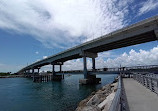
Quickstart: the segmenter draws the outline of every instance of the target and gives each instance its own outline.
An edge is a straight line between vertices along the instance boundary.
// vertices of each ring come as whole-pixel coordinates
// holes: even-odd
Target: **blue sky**
[[[30,0],[12,0],[10,1],[0,0],[0,72],[5,72],[9,71],[16,72],[21,68],[25,66],[43,58],[57,53],[71,47],[106,34],[115,30],[125,27],[129,25],[150,17],[157,15],[158,9],[158,2],[155,0],[128,0],[130,1],[122,0],[119,1],[115,0],[93,0],[79,0],[81,1],[69,0],[70,1],[64,0],[61,1],[57,0],[45,0],[47,1],[39,0],[32,1]],[[101,53],[98,59],[98,63],[103,63],[102,66],[108,67],[106,64],[110,61],[115,64],[119,65],[117,60],[122,60],[121,57],[124,58],[124,54],[126,53],[128,58],[130,58],[127,65],[135,65],[139,64],[139,58],[138,59],[138,63],[133,64],[133,58],[137,57],[137,55],[141,55],[143,60],[147,55],[151,56],[147,62],[143,63],[146,64],[150,64],[154,61],[158,59],[151,55],[155,53],[158,47],[158,41],[153,41],[155,42],[151,42],[128,47],[123,48]],[[65,65],[65,70],[69,70],[70,66],[76,68],[82,65],[82,60],[76,60],[74,61],[68,61]],[[158,64],[158,62],[154,62],[153,64]],[[133,49],[136,53],[132,53]],[[89,66],[90,66],[90,61],[88,62]],[[110,64],[109,67],[113,67]],[[45,70],[49,68],[47,67]]]

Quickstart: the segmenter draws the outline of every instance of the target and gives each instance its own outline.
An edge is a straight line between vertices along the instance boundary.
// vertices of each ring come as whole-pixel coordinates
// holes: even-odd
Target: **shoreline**
[[[0,78],[14,78],[25,77],[22,75],[10,75],[6,76],[0,76]]]
[[[118,83],[118,79],[116,78],[112,83],[105,85],[97,91],[92,92],[88,97],[80,101],[75,110],[76,111],[108,111],[109,107],[110,108],[112,101],[114,98],[115,94],[117,90]]]

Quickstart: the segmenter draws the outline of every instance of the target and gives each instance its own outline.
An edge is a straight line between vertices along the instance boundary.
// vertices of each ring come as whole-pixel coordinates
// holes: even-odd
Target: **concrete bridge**
[[[58,78],[60,77],[56,75],[55,70],[55,65],[60,65],[60,71],[62,71],[62,66],[64,63],[66,61],[79,58],[83,58],[83,64],[84,68],[83,69],[84,77],[83,82],[88,82],[92,78],[96,78],[96,76],[90,76],[87,69],[87,63],[86,61],[87,57],[92,58],[92,68],[95,72],[95,59],[98,55],[99,52],[101,52],[119,48],[125,47],[142,43],[158,40],[158,16],[155,16],[148,19],[144,20],[140,22],[127,27],[100,37],[96,39],[90,41],[77,46],[64,51],[55,55],[53,55],[47,58],[36,62],[25,67],[19,71],[18,72],[19,74],[22,73],[30,72],[31,69],[33,74],[35,71],[33,70],[38,69],[38,73],[41,66],[52,64],[52,74],[54,79]]]

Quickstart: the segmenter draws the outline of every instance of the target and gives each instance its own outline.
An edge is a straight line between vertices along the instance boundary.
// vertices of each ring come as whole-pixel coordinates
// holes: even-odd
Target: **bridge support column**
[[[95,58],[92,58],[92,70],[95,71],[96,70],[95,65]]]
[[[83,59],[83,66],[84,70],[83,68],[84,75],[84,79],[87,79],[88,74],[87,69],[87,63],[86,56],[84,56]]]
[[[32,68],[32,72],[33,78],[33,83],[35,80],[35,75],[34,68]]]
[[[38,67],[38,75],[39,73],[40,67],[39,69]]]
[[[60,72],[62,72],[62,65],[60,63]],[[64,74],[62,74],[62,79],[64,79]]]
[[[95,68],[95,59],[97,56],[97,54],[92,53],[88,52],[84,52],[81,54],[83,58],[83,65],[84,79],[80,79],[79,82],[81,84],[96,84],[100,83],[101,79],[102,78],[96,78],[96,77],[95,73],[94,75],[90,75],[88,71],[87,70],[87,59],[86,61],[87,58],[85,57],[89,57],[92,58],[92,64],[93,62],[92,66],[94,70]]]
[[[54,81],[58,81],[62,80],[62,75],[56,75],[55,72],[55,64],[57,63],[51,63],[52,65],[52,80]]]
[[[154,31],[157,39],[158,41],[158,29]]]

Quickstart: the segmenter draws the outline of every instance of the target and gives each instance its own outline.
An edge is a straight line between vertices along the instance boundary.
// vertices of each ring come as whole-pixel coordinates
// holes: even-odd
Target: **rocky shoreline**
[[[99,90],[96,92],[92,92],[90,96],[83,100],[78,104],[78,106],[75,111],[108,111],[112,102],[113,99],[117,90],[118,80],[119,79],[115,79],[115,81],[113,83],[109,84],[108,84],[104,86]]]

